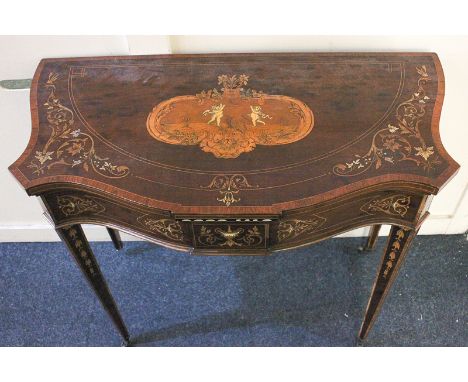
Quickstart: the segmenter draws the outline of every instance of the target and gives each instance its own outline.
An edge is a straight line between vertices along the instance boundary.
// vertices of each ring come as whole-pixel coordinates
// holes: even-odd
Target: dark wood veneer
[[[442,68],[437,55],[432,53],[289,53],[285,54],[236,54],[71,58],[42,60],[34,76],[31,89],[32,134],[27,149],[9,169],[30,195],[40,196],[50,219],[126,340],[128,334],[79,224],[90,223],[106,226],[117,249],[121,247],[118,229],[175,249],[206,255],[244,255],[265,254],[309,244],[357,227],[373,225],[367,248],[373,248],[381,223],[393,226],[360,334],[361,340],[367,335],[414,236],[428,214],[430,200],[455,174],[459,166],[447,153],[440,140],[439,123],[445,84]]]

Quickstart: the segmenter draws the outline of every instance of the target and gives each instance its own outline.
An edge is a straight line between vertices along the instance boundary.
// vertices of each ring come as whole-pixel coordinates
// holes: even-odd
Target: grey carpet
[[[363,244],[364,238],[342,238],[325,241],[305,248],[274,254],[268,257],[197,257],[141,242],[126,242],[122,251],[116,252],[110,243],[91,243],[136,346],[356,346],[356,338],[385,240],[381,237],[375,252],[359,252],[358,247]],[[0,248],[0,346],[120,346],[120,338],[81,274],[61,243],[1,243]],[[417,237],[377,321],[364,346],[468,346],[467,319],[467,241],[463,235]]]

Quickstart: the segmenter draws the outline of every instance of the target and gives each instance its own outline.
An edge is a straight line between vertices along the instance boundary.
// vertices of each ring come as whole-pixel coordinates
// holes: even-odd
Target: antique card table
[[[102,57],[41,60],[31,86],[32,134],[27,149],[9,169],[30,195],[39,196],[48,216],[126,342],[130,337],[81,227],[84,222],[106,226],[117,249],[122,246],[117,229],[162,245],[200,255],[266,255],[272,252],[307,245],[357,227],[372,225],[367,247],[373,248],[381,224],[391,224],[391,230],[359,334],[360,339],[366,338],[415,235],[426,217],[431,199],[456,172],[459,166],[447,153],[441,143],[438,127],[444,93],[444,78],[438,55],[430,53],[322,53],[318,54],[239,54]]]

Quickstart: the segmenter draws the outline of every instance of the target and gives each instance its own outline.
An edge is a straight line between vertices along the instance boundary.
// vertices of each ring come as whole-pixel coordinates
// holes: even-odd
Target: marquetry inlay
[[[232,248],[233,247],[255,247],[265,243],[265,235],[264,226],[259,226],[255,225],[242,227],[228,224],[223,226],[203,225],[200,228],[196,233],[196,239],[199,244],[209,247],[217,247],[221,248],[226,247]]]
[[[86,243],[80,238],[80,234],[76,228],[72,226],[73,227],[67,227],[63,229],[75,251],[79,255],[81,259],[81,263],[82,263],[86,270],[91,276],[95,276],[97,274],[97,270],[93,262],[93,255],[88,252],[88,247]]]
[[[95,200],[89,197],[70,195],[58,195],[57,200],[58,206],[61,212],[66,216],[74,216],[79,215],[85,213],[90,213],[94,214],[99,213],[105,211],[105,207]]]
[[[401,254],[403,249],[403,240],[407,240],[404,238],[410,234],[411,230],[407,228],[402,227],[397,230],[393,239],[389,245],[388,253],[384,262],[383,278],[387,278],[390,272],[398,258]]]
[[[106,226],[116,249],[123,247],[116,228],[156,243],[198,255],[264,255],[313,243],[365,225],[374,224],[366,249],[372,248],[382,223],[392,226],[359,336],[365,338],[420,226],[426,217],[430,201],[460,168],[440,142],[439,123],[444,96],[444,74],[436,53],[354,53],[320,53],[167,55],[42,59],[31,83],[32,134],[27,149],[9,169],[29,194],[40,197],[60,237],[66,244],[125,340],[130,337],[80,225],[87,222]]]
[[[130,170],[127,166],[114,164],[109,158],[99,156],[96,152],[94,140],[92,136],[76,126],[75,116],[73,110],[63,105],[61,100],[57,96],[56,82],[59,78],[59,74],[51,72],[45,85],[49,92],[48,100],[42,105],[51,133],[49,138],[43,147],[35,152],[34,158],[30,161],[28,166],[36,176],[42,175],[57,166],[75,168],[80,168],[87,172],[92,171],[102,176],[109,178],[119,178],[127,176]]]
[[[313,232],[321,226],[326,220],[326,218],[314,215],[306,219],[293,219],[283,220],[279,223],[277,236],[278,238],[278,242],[282,242],[282,241],[295,238],[303,234]]]
[[[403,217],[407,214],[411,201],[411,197],[404,195],[395,195],[393,196],[373,199],[366,203],[361,207],[361,210],[369,214],[372,214],[376,212],[382,212],[388,215],[393,215]]]
[[[208,186],[202,186],[201,188],[213,190],[218,190],[220,195],[216,200],[228,206],[235,203],[240,201],[242,199],[238,195],[241,190],[257,188],[254,186],[250,185],[245,176],[238,174],[234,175],[216,175]]]
[[[165,143],[181,145],[199,145],[203,151],[211,153],[218,158],[236,158],[241,154],[254,150],[257,145],[279,145],[291,143],[300,140],[309,134],[313,127],[313,113],[306,104],[294,98],[283,95],[272,95],[246,87],[250,77],[246,74],[236,75],[218,75],[218,84],[223,87],[202,91],[195,95],[184,95],[168,99],[156,105],[148,117],[147,128],[152,137]]]
[[[394,165],[399,162],[405,161],[410,162],[423,169],[427,174],[441,163],[440,157],[434,152],[434,147],[427,142],[421,132],[421,127],[428,103],[436,96],[426,94],[425,86],[431,79],[427,72],[426,66],[422,65],[415,68],[419,76],[416,87],[409,98],[398,104],[393,118],[388,120],[385,127],[374,134],[369,150],[364,154],[357,154],[348,162],[336,164],[333,169],[334,174],[341,176],[354,176],[362,173],[372,168],[379,169],[386,165]]]
[[[162,235],[171,240],[183,241],[183,233],[182,228],[179,222],[173,219],[162,218],[158,218],[151,215],[144,215],[137,218],[137,221],[151,231],[158,233]]]

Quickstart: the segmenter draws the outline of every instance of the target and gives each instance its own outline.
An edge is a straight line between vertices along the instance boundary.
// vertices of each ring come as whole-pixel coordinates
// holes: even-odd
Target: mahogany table
[[[392,224],[391,230],[359,334],[360,339],[366,338],[415,235],[426,217],[431,199],[456,172],[459,166],[446,152],[440,140],[438,127],[444,93],[444,77],[438,57],[432,53],[313,53],[307,54],[235,54],[73,58],[41,60],[34,77],[31,90],[32,134],[27,149],[9,169],[29,194],[39,196],[48,216],[125,340],[129,342],[130,337],[81,227],[84,222],[106,226],[117,249],[122,246],[117,229],[165,246],[199,255],[266,255],[272,252],[307,245],[357,227],[372,225],[367,247],[373,248],[381,224]]]

